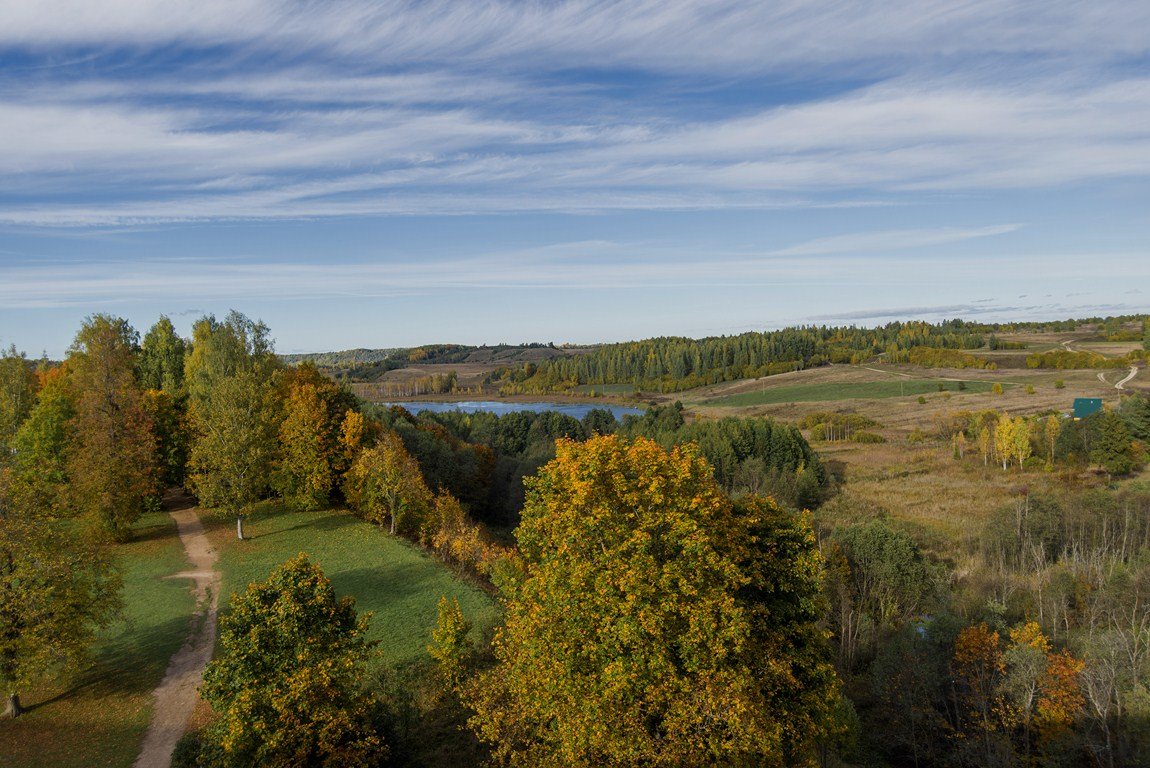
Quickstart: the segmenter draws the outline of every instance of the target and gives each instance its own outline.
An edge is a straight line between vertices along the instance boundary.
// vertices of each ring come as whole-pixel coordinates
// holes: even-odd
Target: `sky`
[[[103,312],[128,318],[142,334],[163,313],[186,335],[196,317],[236,309],[269,324],[279,352],[454,343],[600,342],[668,335],[709,336],[803,324],[878,324],[900,319],[1025,320],[1146,312],[1150,300],[1150,3],[1121,0],[964,0],[629,0],[307,1],[299,0],[0,0],[0,345],[59,358],[87,314]]]

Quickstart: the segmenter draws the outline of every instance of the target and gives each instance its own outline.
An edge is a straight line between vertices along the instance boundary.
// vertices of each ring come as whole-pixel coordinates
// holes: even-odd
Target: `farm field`
[[[993,382],[979,381],[961,382],[965,388],[960,390],[960,382],[936,380],[887,380],[868,382],[827,383],[766,388],[759,391],[732,395],[710,401],[710,405],[716,407],[766,405],[790,402],[832,402],[855,399],[864,399],[868,400],[922,395],[944,391],[989,392],[993,386]],[[1005,383],[1004,388],[1017,385]]]

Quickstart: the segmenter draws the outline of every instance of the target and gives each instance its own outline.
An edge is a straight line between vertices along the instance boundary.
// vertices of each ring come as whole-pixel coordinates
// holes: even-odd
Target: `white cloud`
[[[311,3],[292,0],[0,1],[0,48],[22,46],[50,62],[81,45],[84,64],[57,72],[11,69],[0,78],[0,185],[19,192],[0,204],[0,223],[31,225],[137,225],[150,222],[537,211],[686,210],[867,203],[905,199],[917,193],[1028,189],[1150,176],[1150,78],[1118,76],[1106,63],[1139,57],[1149,50],[1150,7],[1145,3],[1052,1],[1038,14],[1022,0],[853,2],[633,0],[629,2],[503,0]],[[775,75],[816,84],[788,104],[711,112],[667,105],[679,94],[732,84],[769,92]],[[610,95],[614,78],[557,76],[569,67],[637,67],[673,77],[674,84],[629,99]],[[152,70],[143,55],[179,44],[223,47],[209,56],[191,54]],[[827,95],[816,87],[825,78],[869,78],[874,84]],[[976,63],[990,56],[999,64],[982,70]]]
[[[971,229],[955,228],[892,230],[860,233],[814,239],[772,252],[772,255],[793,256],[845,253],[869,253],[918,248],[949,244],[1010,233],[1020,228],[1016,223]]]
[[[25,46],[78,45],[157,45],[180,42],[202,45],[236,44],[258,49],[318,49],[386,63],[451,60],[508,64],[543,55],[558,66],[623,65],[675,71],[766,71],[773,68],[872,59],[887,61],[916,57],[946,58],[988,54],[1136,56],[1150,50],[1145,31],[1150,24],[1150,13],[1145,4],[1123,0],[1096,0],[1088,4],[1065,0],[1046,1],[1039,12],[1025,0],[974,0],[960,4],[943,0],[892,0],[885,2],[846,0],[612,0],[567,0],[559,3],[540,0],[348,0],[334,4],[294,0],[103,0],[97,3],[80,0],[6,0],[0,7],[5,23],[0,28],[0,43]]]

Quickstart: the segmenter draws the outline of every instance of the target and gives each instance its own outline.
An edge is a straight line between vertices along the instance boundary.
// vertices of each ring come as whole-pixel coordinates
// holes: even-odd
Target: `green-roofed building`
[[[1102,411],[1103,407],[1103,403],[1101,398],[1076,398],[1073,403],[1073,418],[1077,419],[1081,419]]]

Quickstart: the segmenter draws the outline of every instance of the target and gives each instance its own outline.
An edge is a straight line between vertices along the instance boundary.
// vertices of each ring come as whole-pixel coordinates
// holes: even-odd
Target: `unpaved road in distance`
[[[196,605],[191,621],[188,639],[173,657],[161,683],[154,693],[155,698],[153,716],[134,768],[170,768],[172,751],[185,732],[196,702],[204,668],[210,660],[216,638],[220,575],[213,567],[218,557],[205,534],[195,508],[189,506],[169,512],[177,524],[179,536],[194,570],[177,573],[172,578],[192,578]]]

